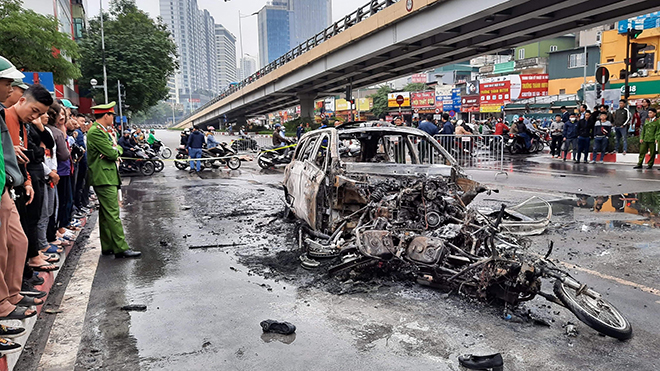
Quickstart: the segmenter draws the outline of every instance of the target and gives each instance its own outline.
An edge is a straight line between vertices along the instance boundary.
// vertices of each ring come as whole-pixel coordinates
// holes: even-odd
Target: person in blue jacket
[[[578,132],[577,134],[577,118],[574,113],[569,115],[569,120],[564,124],[563,135],[563,148],[564,152],[563,161],[566,161],[568,156],[569,151],[572,150],[572,157],[574,162],[577,162]]]

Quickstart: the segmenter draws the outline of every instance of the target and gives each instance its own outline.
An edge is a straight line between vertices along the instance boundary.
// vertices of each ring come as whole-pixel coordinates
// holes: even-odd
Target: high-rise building
[[[290,41],[292,48],[306,41],[326,28],[332,23],[332,0],[289,0],[292,13],[292,31]]]
[[[328,27],[332,22],[331,0],[272,0],[258,12],[259,42],[259,60],[262,67],[283,55],[291,49]]]
[[[233,82],[236,82],[237,78],[236,53],[236,37],[223,26],[217,23],[215,26],[216,50],[218,85],[219,89],[222,90],[227,87]]]
[[[255,73],[257,70],[257,59],[250,55],[246,54],[243,58],[241,58],[237,75],[239,82]]]
[[[259,50],[260,64],[263,67],[283,55],[290,50],[291,20],[291,13],[288,0],[275,0],[263,7],[258,13]]]
[[[196,0],[160,0],[160,15],[171,33],[177,48],[179,59],[179,69],[174,77],[175,81],[169,86],[174,86],[179,92],[171,92],[171,96],[178,96],[179,102],[183,101],[186,110],[194,108],[204,103],[203,98],[219,92],[218,67],[216,53],[215,21],[208,11],[199,9]]]

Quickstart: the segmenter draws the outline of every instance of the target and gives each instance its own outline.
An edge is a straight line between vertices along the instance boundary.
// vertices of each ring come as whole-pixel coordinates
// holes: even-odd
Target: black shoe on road
[[[652,166],[647,166],[647,169],[651,169],[654,167]]]
[[[10,353],[12,353],[20,350],[22,346],[19,344],[15,343],[12,341],[2,338],[0,338],[0,354],[4,355]]]
[[[263,332],[276,333],[280,334],[287,335],[294,333],[296,329],[295,325],[287,322],[280,322],[273,320],[265,320],[260,323],[262,328]]]
[[[636,165],[638,166],[634,166],[633,169],[640,169],[644,168],[640,165]]]
[[[121,253],[117,253],[115,254],[115,258],[137,258],[141,256],[141,252],[134,251],[129,249]]]
[[[102,255],[107,255],[105,256],[109,255],[112,255],[113,253],[113,251],[103,251],[102,249]]]
[[[459,356],[459,362],[463,367],[474,370],[486,370],[491,369],[494,371],[503,371],[503,360],[500,353],[495,354],[482,356],[472,355],[471,354]]]

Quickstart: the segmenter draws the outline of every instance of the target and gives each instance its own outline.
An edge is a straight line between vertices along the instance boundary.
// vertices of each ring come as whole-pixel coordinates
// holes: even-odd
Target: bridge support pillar
[[[236,118],[236,128],[245,127],[247,131],[247,118],[244,116],[240,116]]]
[[[299,94],[298,97],[300,101],[301,110],[300,117],[305,117],[314,118],[314,99],[316,98],[316,94]]]

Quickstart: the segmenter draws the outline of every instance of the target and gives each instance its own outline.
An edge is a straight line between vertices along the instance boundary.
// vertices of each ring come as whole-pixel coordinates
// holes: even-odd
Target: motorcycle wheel
[[[149,176],[153,175],[155,171],[155,167],[153,162],[149,161],[145,161],[140,168],[140,171],[143,176]]]
[[[201,165],[202,164],[205,168],[213,168],[214,160],[205,160],[207,161],[202,161]]]
[[[160,160],[153,160],[154,167],[154,171],[157,172],[161,172],[164,168],[164,162]]]
[[[267,169],[271,167],[273,163],[270,163],[263,160],[266,159],[272,159],[274,156],[272,152],[265,152],[257,157],[257,161],[259,166],[263,169]]]
[[[190,164],[186,161],[174,161],[175,166],[180,170],[185,170],[189,165]],[[183,155],[179,154],[175,157],[178,159],[180,159],[184,158]]]
[[[601,333],[615,338],[621,340],[626,340],[632,338],[632,327],[628,321],[613,305],[602,298],[595,299],[585,294],[578,295],[576,291],[569,287],[559,280],[556,280],[554,284],[554,293],[566,307],[580,320],[595,330]]]
[[[161,156],[166,159],[169,159],[172,155],[172,151],[171,149],[167,147],[163,147],[161,150]]]
[[[513,143],[509,148],[509,150],[510,154],[515,155],[515,154],[519,154],[521,150],[520,146],[516,143]]]
[[[239,158],[237,157],[231,157],[227,162],[227,166],[232,170],[236,170],[241,167],[241,162]]]
[[[234,141],[231,146],[231,148],[234,152],[238,152],[239,150],[239,148],[238,141]]]

